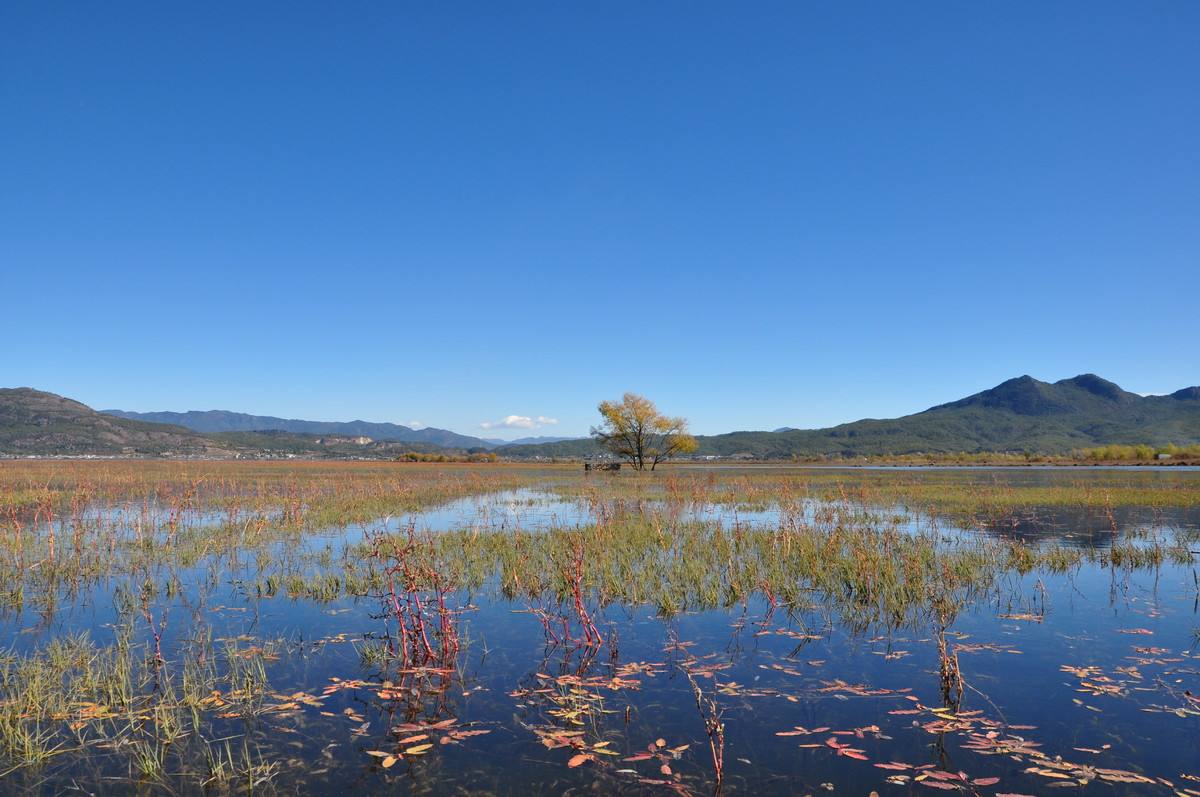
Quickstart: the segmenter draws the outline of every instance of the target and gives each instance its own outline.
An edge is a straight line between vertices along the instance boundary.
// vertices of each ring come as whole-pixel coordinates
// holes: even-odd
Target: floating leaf
[[[429,738],[428,734],[417,734],[419,735],[412,736],[399,740],[396,745],[412,744]]]

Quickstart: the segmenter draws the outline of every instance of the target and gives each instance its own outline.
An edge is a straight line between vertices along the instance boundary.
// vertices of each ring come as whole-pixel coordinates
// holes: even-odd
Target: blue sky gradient
[[[696,432],[820,425],[913,412],[1024,373],[1051,380],[1091,370],[1138,392],[1163,392],[1200,382],[1195,310],[1200,288],[1200,3],[1061,2],[1057,3],[456,3],[3,3],[0,21],[0,384],[38,386],[104,409],[224,409],[315,419],[418,422],[483,435],[586,434],[598,401],[633,389],[692,419]],[[506,415],[557,418],[539,429],[481,430]]]

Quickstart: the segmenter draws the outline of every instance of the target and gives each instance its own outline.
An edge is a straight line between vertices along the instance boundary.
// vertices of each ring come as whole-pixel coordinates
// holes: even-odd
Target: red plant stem
[[[407,630],[403,611],[397,594],[394,573],[394,569],[390,568],[387,571],[389,582],[389,593],[394,614],[396,618],[401,639],[400,648],[403,658],[405,666],[407,666],[408,660],[408,647]]]
[[[585,635],[585,646],[590,647],[599,647],[603,641],[602,636],[596,627],[585,607],[582,588],[584,556],[582,539],[576,545],[574,553],[572,586],[575,608]]]

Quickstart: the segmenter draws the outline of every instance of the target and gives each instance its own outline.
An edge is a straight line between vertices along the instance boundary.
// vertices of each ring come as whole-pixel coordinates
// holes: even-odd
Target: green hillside
[[[215,441],[180,427],[121,419],[99,413],[80,403],[54,394],[26,388],[0,389],[0,455],[200,455],[223,456],[233,453]]]
[[[461,449],[495,447],[494,442],[441,429],[428,427],[417,429],[390,423],[377,423],[358,420],[346,422],[324,422],[255,415],[221,410],[177,412],[131,412],[119,410],[101,410],[104,414],[132,420],[178,426],[205,434],[225,433],[282,432],[300,436],[336,436],[349,437],[366,436],[374,440],[403,442],[413,444],[419,448],[428,446]]]
[[[1064,454],[1080,448],[1116,443],[1162,445],[1200,443],[1200,387],[1186,388],[1167,396],[1139,396],[1095,375],[1087,374],[1049,384],[1024,375],[966,398],[896,419],[866,419],[825,429],[733,433],[696,437],[700,446],[696,456],[751,456],[757,458],[894,455],[927,453],[1027,451],[1049,454]],[[506,457],[578,457],[599,453],[589,440],[547,445],[502,447],[496,452]]]
[[[364,444],[346,436],[301,434],[278,431],[203,434],[179,426],[126,419],[95,411],[83,404],[54,394],[27,388],[0,389],[0,456],[163,456],[246,457],[361,458],[393,458],[409,451],[448,451],[441,446],[420,442],[374,441]]]

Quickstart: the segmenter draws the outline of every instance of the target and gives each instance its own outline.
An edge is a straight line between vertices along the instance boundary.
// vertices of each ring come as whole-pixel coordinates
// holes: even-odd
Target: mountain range
[[[1031,452],[1061,455],[1081,448],[1111,444],[1188,445],[1200,443],[1200,387],[1188,387],[1164,396],[1141,396],[1090,373],[1050,383],[1022,375],[970,396],[896,419],[865,419],[824,429],[783,429],[772,432],[745,431],[697,438],[699,456],[746,456],[755,458],[830,457],[971,452]],[[495,452],[508,457],[571,457],[598,453],[594,443],[586,440],[539,446],[499,447]]]
[[[173,425],[203,433],[282,431],[306,435],[334,435],[348,437],[368,436],[374,440],[419,443],[451,449],[488,449],[504,445],[541,444],[568,441],[576,438],[557,436],[542,436],[518,438],[510,441],[496,438],[482,438],[459,434],[448,430],[430,427],[418,428],[384,422],[370,422],[359,420],[345,422],[290,419],[220,410],[175,412],[170,411],[148,412],[137,412],[110,409],[99,411],[104,414],[131,420]]]
[[[208,433],[276,431],[313,435],[364,436],[375,440],[417,442],[448,448],[493,448],[497,443],[441,429],[428,427],[416,428],[390,423],[379,423],[357,420],[345,422],[313,421],[264,416],[221,410],[174,412],[131,412],[110,409],[100,411],[104,414],[131,420],[174,425],[198,432]]]
[[[1200,387],[1188,387],[1163,396],[1141,396],[1090,373],[1050,383],[1024,375],[970,396],[900,418],[860,420],[825,429],[782,428],[775,431],[746,431],[698,437],[698,456],[763,458],[824,457],[929,453],[1024,451],[1058,455],[1085,447],[1111,444],[1188,445],[1200,443]],[[598,453],[592,439],[532,438],[509,442],[474,437],[436,428],[417,429],[390,423],[305,421],[222,411],[138,413],[109,410],[99,413],[76,401],[30,388],[0,389],[0,455],[98,455],[203,456],[274,455],[325,457],[390,457],[407,450],[440,451],[490,450],[508,458],[582,457]]]
[[[165,454],[218,456],[233,455],[233,450],[213,440],[177,426],[128,420],[101,414],[81,403],[54,394],[27,388],[0,389],[0,453],[10,455],[42,455]]]

